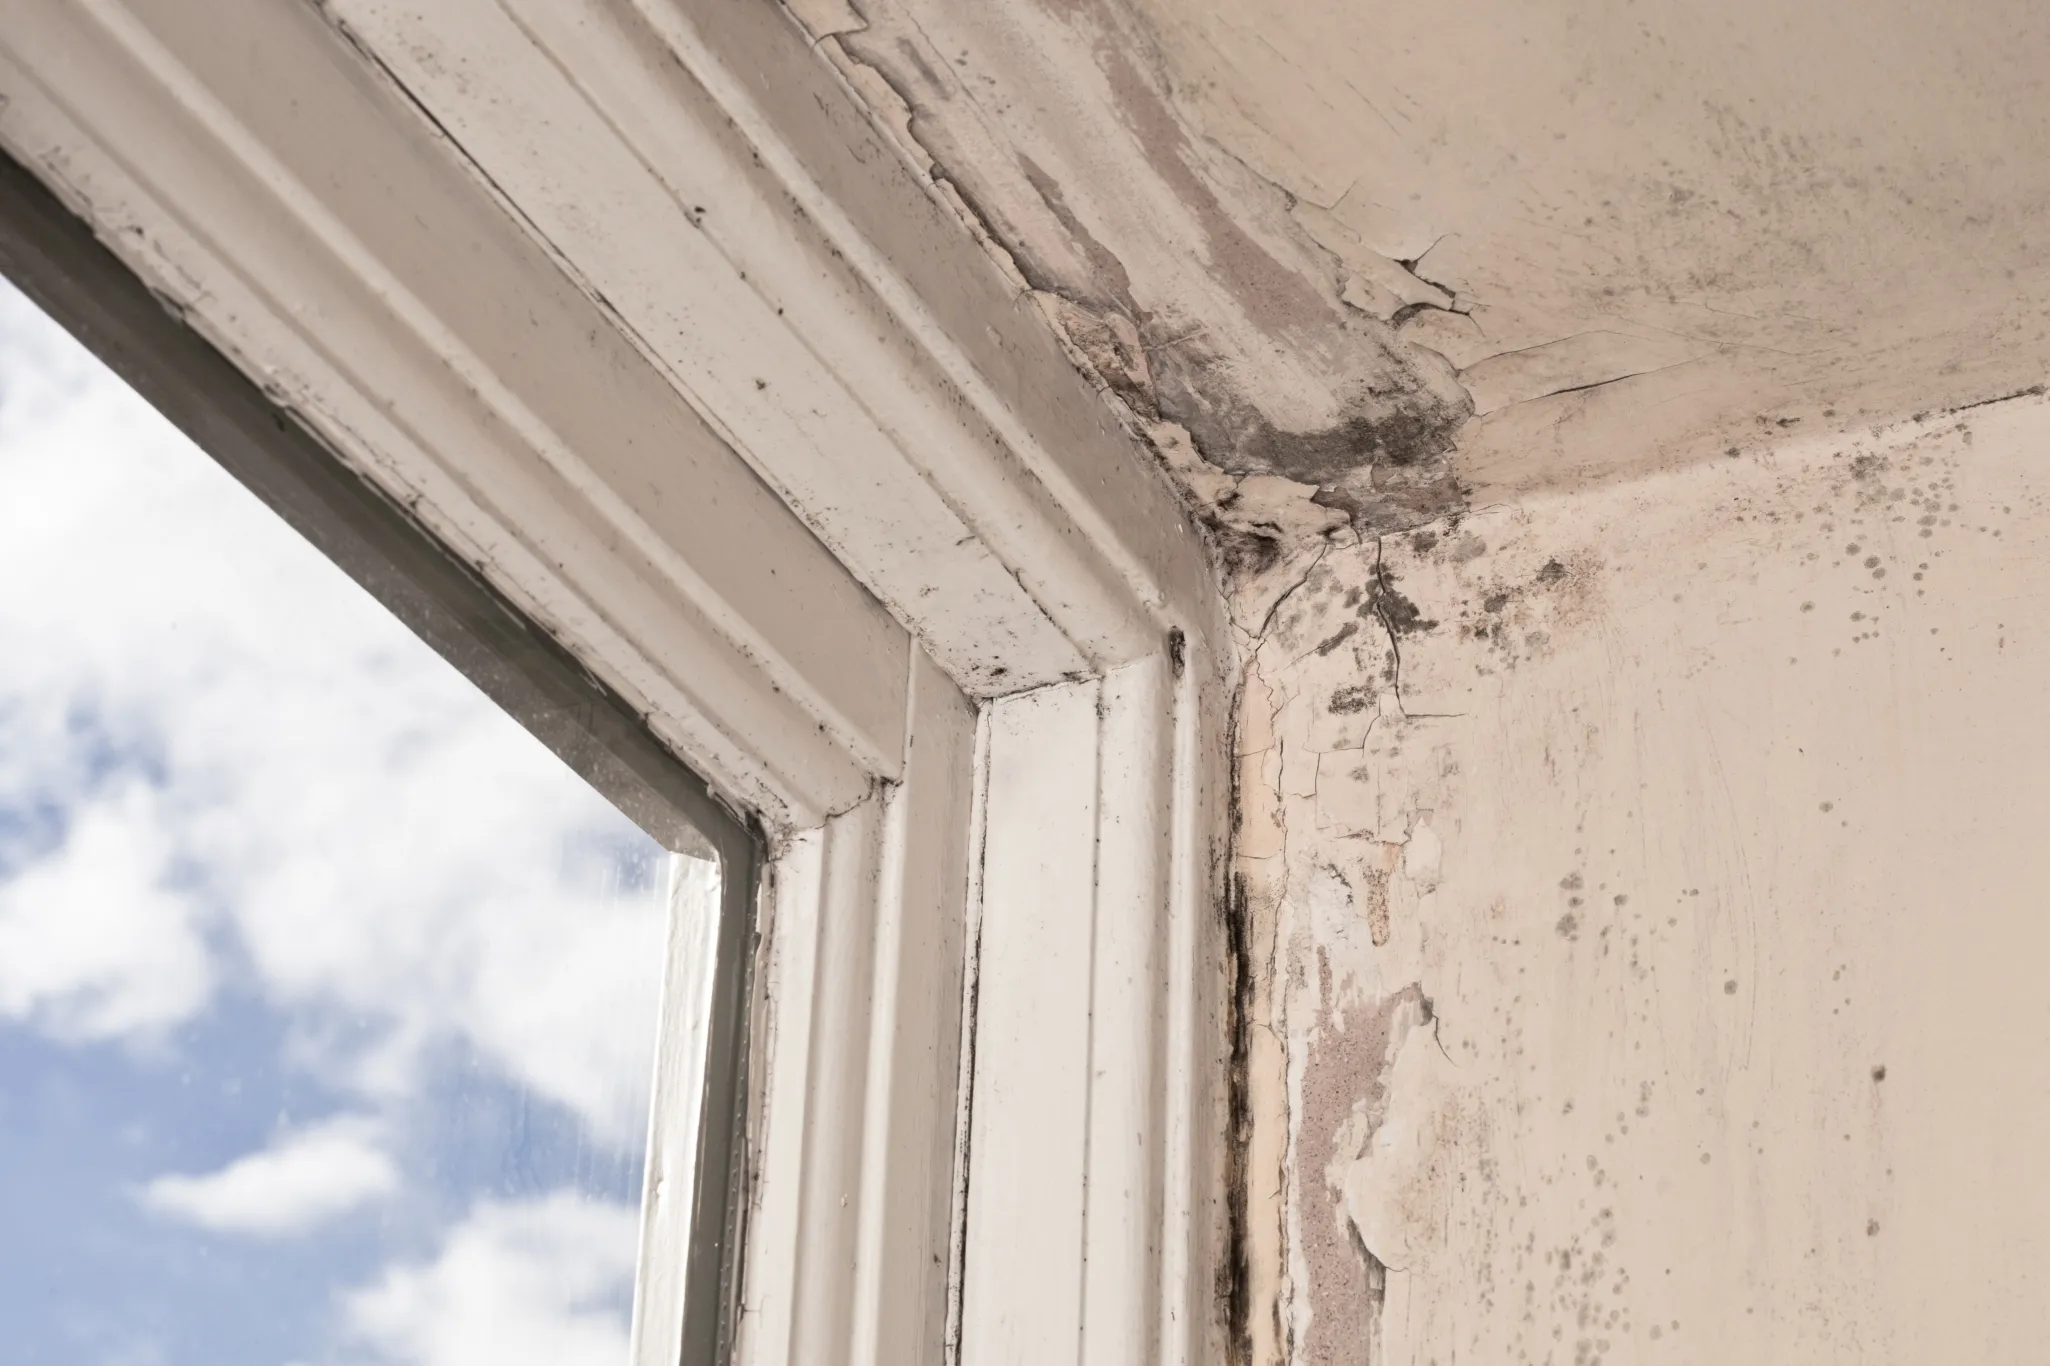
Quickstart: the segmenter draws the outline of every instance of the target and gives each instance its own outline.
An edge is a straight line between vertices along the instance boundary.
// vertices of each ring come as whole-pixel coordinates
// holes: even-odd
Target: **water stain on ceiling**
[[[1434,6],[1361,5],[1347,0],[992,0],[797,0],[792,8],[976,230],[1000,253],[1190,491],[1239,572],[1257,571],[1336,524],[1376,532],[1419,525],[1474,503],[1755,451],[1790,431],[1852,430],[2040,384],[2050,352],[2050,285],[2035,238],[2050,206],[2050,11],[2013,0],[1951,5],[1612,0],[1592,6],[1465,0]]]

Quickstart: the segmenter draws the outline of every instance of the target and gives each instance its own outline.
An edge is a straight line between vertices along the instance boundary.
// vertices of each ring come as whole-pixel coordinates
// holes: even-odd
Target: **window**
[[[37,220],[29,251],[0,224],[0,266],[186,431],[670,850],[691,847],[680,812],[718,849],[724,870],[702,1085],[686,1075],[654,1112],[677,1136],[654,1145],[659,1249],[691,1249],[690,1268],[645,1261],[646,1322],[684,1330],[676,1353],[644,1334],[638,1361],[781,1363],[1222,1360],[1212,1289],[1227,1278],[1224,927],[1217,896],[1228,813],[1231,628],[1198,532],[1155,467],[918,164],[900,159],[832,53],[778,6],[330,5],[36,0],[0,12],[0,217]],[[668,756],[675,753],[749,813],[766,854]],[[130,286],[121,309],[76,286],[93,254]],[[766,857],[759,933],[749,916],[754,859]]]
[[[28,269],[83,332],[241,456],[241,473],[407,621],[360,588],[22,296],[0,285],[0,1216],[0,1308],[14,1361],[115,1363],[262,1362],[597,1366],[637,1359],[675,1361],[685,1339],[715,1348],[728,1289],[752,841],[733,818],[561,655],[296,430],[263,413],[254,393],[121,273]]]

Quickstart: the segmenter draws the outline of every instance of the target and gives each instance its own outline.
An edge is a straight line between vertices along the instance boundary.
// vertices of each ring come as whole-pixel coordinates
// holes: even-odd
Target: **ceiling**
[[[802,0],[798,14],[990,242],[1228,530],[1281,538],[1349,519],[1366,531],[1412,524],[1471,504],[1606,479],[1992,399],[2041,384],[2050,350],[2042,244],[2050,234],[2050,10],[2016,0],[1837,3],[1467,0],[1399,7],[1344,0],[994,0]]]

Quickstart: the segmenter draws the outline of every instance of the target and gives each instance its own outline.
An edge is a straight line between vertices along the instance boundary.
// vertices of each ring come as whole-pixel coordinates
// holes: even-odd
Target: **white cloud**
[[[266,1237],[297,1235],[393,1192],[399,1185],[398,1171],[379,1143],[378,1126],[361,1117],[343,1117],[285,1137],[270,1148],[242,1157],[216,1172],[202,1176],[166,1175],[150,1181],[141,1194],[144,1205],[156,1213],[212,1231]]]
[[[0,886],[0,1016],[34,1020],[59,1038],[100,1038],[156,1032],[201,1008],[210,992],[214,975],[193,900],[166,884],[169,848],[150,789],[133,783],[74,808],[63,844]]]
[[[642,1139],[665,922],[660,888],[620,889],[618,852],[648,846],[638,832],[142,403],[12,293],[0,288],[0,827],[0,1012],[66,1038],[159,1034],[201,1011],[224,977],[237,971],[303,1028],[301,1060],[329,1082],[394,1105],[416,1092],[427,1049],[461,1040],[512,1079],[574,1110],[594,1141],[626,1149]],[[56,812],[52,834],[18,812]],[[347,1019],[355,1031],[320,1031],[322,1019]]]
[[[390,1268],[377,1283],[348,1297],[344,1310],[355,1334],[398,1366],[624,1366],[628,1350],[628,1317],[636,1240],[636,1218],[633,1209],[560,1192],[528,1203],[484,1203],[450,1233],[433,1262]]]

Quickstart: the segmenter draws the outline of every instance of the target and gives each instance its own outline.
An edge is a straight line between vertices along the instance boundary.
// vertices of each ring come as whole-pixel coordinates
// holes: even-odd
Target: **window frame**
[[[727,1250],[739,1235],[745,1143],[748,999],[764,839],[670,751],[620,699],[387,496],[348,470],[326,445],[284,413],[158,298],[25,168],[0,154],[0,272],[267,506],[674,856],[712,857],[720,868],[720,902],[711,935],[703,1057],[681,1056],[694,1041],[673,1028],[669,998],[682,983],[673,952],[664,978],[665,1007],[658,1022],[654,1108],[674,1096],[676,1081],[698,1092],[689,1107],[702,1121],[684,1127],[653,1125],[642,1226],[667,1223],[662,1176],[675,1173],[690,1202],[686,1248],[657,1244],[637,1277],[636,1330],[641,1329],[640,1283],[674,1279],[683,1286],[680,1339],[652,1357],[664,1361],[715,1354],[730,1331],[736,1291]]]
[[[330,0],[318,6],[259,0],[24,0],[0,16],[0,143],[289,423],[422,526],[760,829],[765,866],[749,999],[746,1134],[734,1356],[749,1363],[1222,1362],[1232,1349],[1231,939],[1225,881],[1233,630],[1200,536],[1146,450],[1082,377],[1035,305],[786,10],[773,4],[606,0]],[[826,437],[778,397],[831,407]]]

